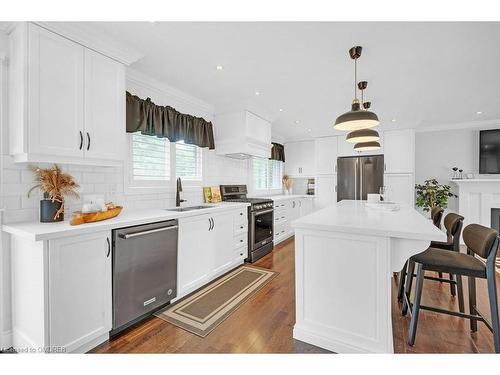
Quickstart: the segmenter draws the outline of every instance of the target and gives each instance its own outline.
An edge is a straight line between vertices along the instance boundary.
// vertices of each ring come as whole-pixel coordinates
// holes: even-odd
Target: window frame
[[[172,161],[172,148],[170,143],[169,148],[169,164],[170,168],[169,173],[169,179],[164,181],[160,180],[134,180],[133,169],[133,133],[127,133],[127,156],[124,165],[124,192],[130,194],[153,193],[162,193],[171,191],[174,187],[174,182],[172,179],[172,168],[176,168]]]
[[[200,165],[201,172],[199,178],[195,179],[187,178],[180,176],[183,186],[190,186],[194,187],[203,186],[204,177],[205,177],[204,159],[206,158],[205,149],[194,145],[186,144],[197,148],[197,152],[199,153]],[[174,180],[178,178],[176,165],[177,167],[177,144],[184,144],[186,143],[174,142],[176,143],[170,143],[176,146],[171,149],[171,159],[173,159],[171,165],[173,165],[173,169],[171,169],[171,174]]]
[[[170,168],[169,179],[164,181],[158,180],[134,180],[133,171],[133,148],[132,133],[127,133],[127,152],[124,164],[123,163],[124,189],[124,193],[132,195],[134,194],[161,193],[169,193],[176,190],[176,181],[177,177],[176,164],[176,143],[168,141],[170,143],[169,148],[169,164]],[[203,167],[204,159],[206,160],[207,157],[205,148],[199,148],[201,163],[201,180],[194,180],[182,179],[183,186],[188,188],[183,190],[191,190],[202,186],[205,179],[205,172],[206,168]]]
[[[254,177],[254,160],[259,159],[259,158],[251,157],[248,165],[250,186],[252,187],[252,191],[253,195],[262,195],[260,196],[278,194],[282,192],[283,190],[282,178],[284,173],[284,163],[280,161],[281,165],[281,171],[280,186],[279,188],[271,186],[270,184],[272,181],[272,169],[271,164],[275,160],[267,159],[266,172],[266,188],[256,188]],[[266,158],[260,158],[261,160]]]

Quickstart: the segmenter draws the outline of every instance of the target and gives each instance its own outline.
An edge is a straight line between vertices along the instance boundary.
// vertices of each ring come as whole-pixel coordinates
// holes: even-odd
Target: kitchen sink
[[[179,207],[166,209],[166,210],[171,211],[180,212],[197,210],[202,209],[210,208],[213,206],[192,206],[188,207]]]

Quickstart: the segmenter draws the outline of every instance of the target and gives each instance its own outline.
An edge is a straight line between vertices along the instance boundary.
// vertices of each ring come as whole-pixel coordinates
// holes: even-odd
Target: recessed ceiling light
[[[219,71],[223,70],[223,66],[222,65],[218,65],[217,64],[216,69]]]
[[[256,96],[259,96],[260,94],[259,90],[258,92],[257,90],[255,93]]]
[[[281,108],[280,107],[279,112],[283,112],[283,109]]]
[[[391,121],[392,122],[396,122],[396,119],[393,118]]]
[[[297,120],[296,119],[295,124],[299,124],[299,120]]]
[[[311,132],[311,129],[307,129],[307,132]]]
[[[484,112],[480,111],[477,111],[476,114],[478,115],[480,115]]]

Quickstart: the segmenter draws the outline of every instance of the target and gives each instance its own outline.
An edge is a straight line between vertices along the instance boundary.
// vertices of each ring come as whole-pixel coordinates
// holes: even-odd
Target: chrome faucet
[[[180,192],[182,192],[182,184],[181,179],[179,176],[177,179],[176,197],[176,207],[180,207],[180,203],[182,202],[186,202],[186,200],[180,198]]]

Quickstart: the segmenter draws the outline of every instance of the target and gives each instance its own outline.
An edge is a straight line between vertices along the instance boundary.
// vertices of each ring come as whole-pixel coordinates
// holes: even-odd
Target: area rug
[[[213,282],[179,301],[167,307],[167,309],[155,314],[158,317],[201,337],[205,337],[242,305],[275,277],[280,273],[257,267],[244,265],[238,268],[221,277]]]

